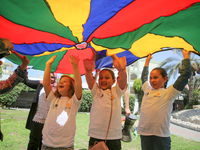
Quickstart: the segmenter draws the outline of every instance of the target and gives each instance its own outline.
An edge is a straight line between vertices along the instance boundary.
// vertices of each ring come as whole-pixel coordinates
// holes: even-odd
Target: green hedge
[[[79,112],[90,112],[90,111],[92,104],[93,99],[92,95],[90,91],[87,91],[83,90],[82,97],[82,101],[81,105],[79,109]]]
[[[90,112],[91,107],[92,105],[93,99],[92,95],[90,91],[87,91],[83,90],[82,97],[83,100],[82,101],[81,105],[79,109],[79,112]],[[129,98],[129,106],[132,113],[134,108],[135,97],[132,95],[130,95]],[[122,114],[124,114],[124,108],[122,108]],[[124,105],[125,107],[125,104]]]
[[[133,113],[135,101],[135,96],[131,95],[129,95],[129,107],[131,112]],[[124,109],[125,106],[124,97],[123,95],[123,105],[124,107],[122,109],[122,114],[124,114],[125,107]]]

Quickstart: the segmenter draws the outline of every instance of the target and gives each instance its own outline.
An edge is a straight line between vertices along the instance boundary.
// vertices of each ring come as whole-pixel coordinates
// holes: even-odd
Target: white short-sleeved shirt
[[[44,125],[43,132],[43,138],[42,143],[47,146],[52,147],[69,147],[73,145],[74,145],[74,139],[76,127],[76,116],[80,105],[82,100],[78,100],[75,94],[70,98],[68,97],[63,97],[59,98],[55,97],[54,93],[55,92],[51,91],[47,98],[51,103],[49,111]]]
[[[109,131],[107,139],[120,139],[122,138],[121,121],[121,101],[120,99],[124,91],[120,89],[118,84],[110,90],[111,89],[104,90],[100,89],[97,84],[98,83],[95,83],[91,91],[93,96],[93,102],[90,113],[90,120],[88,136],[99,139],[105,139],[108,125],[109,123],[111,108],[111,92],[113,96],[114,94],[113,106],[111,122]]]
[[[170,132],[169,130],[171,113],[173,105],[172,105],[175,99],[180,93],[181,92],[177,90],[172,86],[174,85],[169,86],[167,89],[163,88],[160,88],[156,90],[152,89],[147,80],[143,85],[142,87],[144,91],[144,94],[141,107],[140,119],[138,127],[138,133],[141,135],[154,135],[162,137],[168,137],[170,136]]]

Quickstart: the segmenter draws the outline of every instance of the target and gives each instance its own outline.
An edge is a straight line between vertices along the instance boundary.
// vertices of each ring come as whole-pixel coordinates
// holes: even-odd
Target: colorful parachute
[[[172,48],[182,48],[193,51],[199,55],[200,49],[200,0],[111,0],[27,0],[0,0],[0,37],[7,38],[11,40],[14,44],[14,50],[22,54],[27,55],[30,61],[30,65],[35,69],[44,70],[46,61],[53,55],[58,55],[52,66],[52,71],[59,73],[72,73],[72,67],[67,57],[72,54],[80,57],[81,61],[80,66],[81,74],[84,74],[84,70],[82,60],[87,58],[91,58],[94,50],[98,53],[96,64],[96,69],[102,67],[112,67],[111,55],[116,53],[119,57],[126,56],[128,66],[129,65],[140,58],[145,57],[149,54]],[[19,65],[18,59],[13,55],[6,58]]]

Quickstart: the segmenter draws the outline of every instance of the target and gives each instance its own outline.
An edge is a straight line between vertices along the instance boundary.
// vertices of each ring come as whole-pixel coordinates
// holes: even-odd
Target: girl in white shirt
[[[166,84],[168,79],[166,71],[162,68],[155,68],[151,71],[149,80],[150,86],[147,80],[148,74],[148,69],[149,63],[152,58],[151,53],[146,59],[145,65],[142,74],[142,83],[143,83],[142,87],[144,91],[144,94],[141,107],[141,111],[139,123],[138,128],[139,135],[140,133],[142,150],[171,150],[171,143],[169,127],[170,123],[170,118],[172,109],[172,105],[175,99],[181,92],[187,83],[191,75],[191,68],[189,56],[189,52],[183,49],[183,54],[184,58],[182,62],[183,69],[181,71],[180,75],[174,84],[166,88]]]
[[[51,66],[54,61],[56,57],[57,56],[54,56],[48,60],[46,64],[43,81],[43,85],[46,93],[47,99],[51,104],[50,103],[50,108],[46,119],[43,130],[42,150],[58,149],[67,150],[73,150],[74,148],[74,141],[76,126],[76,117],[79,107],[81,103],[82,93],[82,83],[81,76],[78,65],[79,61],[78,57],[70,56],[69,59],[72,65],[74,73],[74,79],[66,75],[61,76],[59,83],[57,84],[57,88],[55,94],[51,88],[50,79]]]
[[[114,67],[119,71],[118,75],[117,82],[116,86],[112,87],[112,86],[115,82],[115,78],[114,73],[113,71],[109,69],[104,69],[99,72],[98,86],[92,73],[95,67],[95,61],[93,60],[84,60],[84,65],[86,73],[85,74],[88,85],[90,90],[91,90],[93,97],[93,102],[90,113],[90,118],[89,133],[88,133],[90,137],[89,144],[89,149],[93,147],[96,142],[103,141],[105,140],[106,135],[109,122],[111,110],[111,101],[113,101],[113,105],[111,121],[109,130],[107,138],[106,145],[108,146],[109,150],[121,150],[121,143],[120,139],[122,138],[121,121],[121,97],[127,85],[126,62],[126,61],[125,57],[119,58],[116,55],[112,55]]]

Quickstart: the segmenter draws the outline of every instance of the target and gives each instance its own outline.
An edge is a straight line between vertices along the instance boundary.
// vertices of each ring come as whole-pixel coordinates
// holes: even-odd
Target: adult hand
[[[16,56],[20,58],[21,62],[22,62],[20,66],[21,70],[25,70],[27,67],[29,63],[29,59],[25,56],[21,55],[15,51],[12,50],[11,52],[16,55]]]

